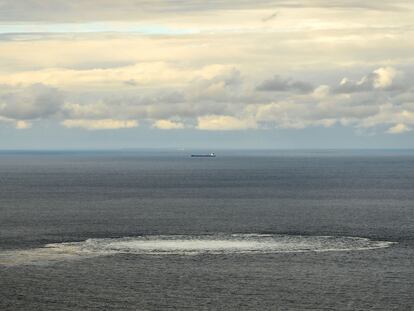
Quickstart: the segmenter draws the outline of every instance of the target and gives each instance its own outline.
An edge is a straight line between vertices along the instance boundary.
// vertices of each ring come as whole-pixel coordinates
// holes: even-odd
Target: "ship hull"
[[[191,157],[198,158],[213,158],[217,156],[213,155],[200,155],[202,154],[198,155],[195,154],[191,155]]]

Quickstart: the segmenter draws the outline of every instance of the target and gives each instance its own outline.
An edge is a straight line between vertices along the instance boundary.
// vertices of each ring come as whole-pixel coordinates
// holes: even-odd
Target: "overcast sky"
[[[231,0],[0,0],[0,149],[122,148],[141,147],[171,148],[414,148],[414,1],[410,0]]]

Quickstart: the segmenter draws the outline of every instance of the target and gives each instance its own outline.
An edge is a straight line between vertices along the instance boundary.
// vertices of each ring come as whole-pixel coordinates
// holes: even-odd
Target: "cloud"
[[[30,122],[21,120],[17,120],[15,125],[16,129],[28,129],[33,125]]]
[[[125,81],[124,80],[124,84],[130,86],[136,86],[138,85],[137,81],[133,80],[135,79],[130,79]]]
[[[186,126],[183,123],[169,120],[158,120],[153,123],[153,127],[164,130],[178,129],[182,129]]]
[[[236,92],[240,91],[240,87],[243,82],[242,76],[238,70],[234,68],[222,68],[221,72],[214,73],[214,75],[206,78],[202,77],[198,77],[191,81],[185,91],[190,101],[195,101],[205,100],[212,101],[230,101],[234,96]]]
[[[316,102],[311,102],[304,104],[291,101],[280,101],[251,107],[251,113],[255,114],[255,119],[262,127],[269,128],[275,127],[289,129],[303,129],[309,127],[321,126],[324,127],[332,127],[338,120],[337,118],[338,114],[334,111],[328,112],[320,108]]]
[[[327,128],[339,125],[359,131],[395,133],[414,129],[414,55],[413,0],[382,1],[374,0],[231,0],[71,0],[0,0],[0,120],[6,128],[28,129],[24,134],[36,133],[36,127],[59,123],[63,127],[90,130],[113,130],[141,126],[159,129],[213,130],[286,129],[305,130],[312,127]]]
[[[266,80],[257,86],[257,90],[262,91],[286,92],[290,91],[304,94],[312,92],[315,88],[309,83],[301,81],[294,81],[290,79],[285,79],[277,75],[272,78],[273,79]]]
[[[240,130],[253,129],[257,127],[257,126],[254,120],[242,119],[235,117],[231,116],[217,115],[206,116],[198,117],[197,122],[198,120],[197,128],[201,130],[223,131],[228,130]]]
[[[383,67],[374,71],[375,77],[373,83],[373,87],[377,89],[379,88],[382,89],[389,87],[392,85],[393,81],[397,74],[397,72],[394,68],[390,67]]]
[[[411,86],[414,75],[411,52],[414,48],[412,17],[408,10],[399,12],[398,19],[388,17],[388,11],[372,13],[350,14],[348,10],[360,6],[374,6],[374,2],[323,2],[329,7],[320,9],[322,1],[312,1],[314,9],[298,9],[311,6],[309,1],[285,1],[285,9],[278,10],[277,23],[262,23],[261,18],[274,14],[276,6],[255,7],[252,1],[223,2],[207,2],[176,2],[148,2],[142,5],[149,10],[136,13],[156,17],[154,25],[138,19],[139,29],[148,27],[146,35],[127,31],[123,32],[71,34],[37,34],[14,36],[9,34],[8,41],[0,42],[0,117],[9,120],[7,124],[14,126],[20,121],[38,126],[40,120],[53,120],[65,126],[89,129],[115,129],[135,126],[132,122],[141,122],[157,128],[171,129],[184,127],[211,130],[238,130],[260,128],[279,128],[302,129],[309,127],[329,127],[335,124],[360,129],[388,128],[400,123],[412,128],[414,124],[410,117],[413,112],[414,93]],[[195,27],[196,32],[180,35],[168,33],[169,25],[175,29],[191,29]],[[93,5],[93,1],[79,2],[66,2],[70,10],[76,6]],[[108,23],[116,29],[126,29],[137,25]],[[99,25],[79,24],[83,31]],[[45,27],[60,28],[62,24],[45,23]],[[159,29],[165,32],[161,35],[150,33]],[[169,15],[167,19],[158,18],[159,14]],[[183,14],[173,14],[174,10],[183,10]],[[25,4],[42,4],[34,0]],[[139,1],[128,3],[135,6]],[[58,6],[64,2],[53,2]]]
[[[214,89],[228,87],[237,85],[241,80],[240,73],[230,65],[211,64],[195,68],[190,66],[178,66],[168,62],[142,62],[144,61],[126,66],[112,68],[98,69],[84,69],[80,70],[63,68],[52,68],[29,71],[19,71],[15,73],[0,73],[0,83],[7,84],[14,87],[23,86],[33,86],[32,89],[47,88],[46,85],[64,89],[82,88],[86,87],[90,89],[131,89],[131,86],[152,87],[170,86],[181,87],[191,82],[195,86],[207,92],[209,87],[214,93]]]
[[[0,123],[12,124],[17,130],[23,130],[28,129],[32,127],[32,123],[28,121],[22,120],[17,120],[4,117],[0,116]]]
[[[401,104],[386,103],[379,105],[377,112],[370,115],[364,118],[360,118],[357,125],[359,128],[368,129],[374,129],[377,127],[389,126],[391,124],[396,125],[389,129],[388,133],[396,133],[399,131],[409,130],[410,125],[414,125],[414,111],[410,105]]]
[[[402,123],[399,123],[392,127],[387,130],[387,133],[392,134],[400,134],[411,131],[413,129]]]
[[[275,12],[263,18],[262,19],[263,22],[267,22],[273,20],[277,17],[278,13],[279,12]]]
[[[218,0],[206,1],[193,0],[175,1],[161,0],[156,2],[145,0],[74,0],[70,1],[60,0],[31,0],[27,1],[5,0],[0,3],[0,20],[11,21],[74,21],[119,20],[144,20],[152,16],[161,17],[159,16],[170,15],[180,12],[181,14],[198,12],[213,11],[232,9],[236,10],[241,9],[264,7],[275,3],[275,0],[255,0],[254,6],[250,1],[240,0],[233,1],[230,5],[227,1]]]
[[[375,90],[385,90],[391,87],[397,75],[397,70],[392,67],[382,67],[375,70],[371,73],[369,75],[365,76],[358,81],[350,80],[346,78],[342,79],[339,85],[333,89],[333,93],[348,93],[363,92]]]
[[[212,131],[280,128],[291,129],[304,129],[310,127],[331,127],[336,124],[362,130],[374,129],[403,123],[407,129],[414,127],[414,93],[408,88],[400,88],[395,91],[396,81],[402,85],[408,85],[413,74],[408,69],[403,73],[394,68],[382,67],[364,76],[371,77],[369,89],[364,92],[336,93],[331,90],[336,87],[325,82],[333,79],[327,78],[309,93],[297,92],[295,80],[279,78],[271,80],[274,88],[286,90],[282,92],[269,92],[257,91],[255,85],[261,76],[260,72],[246,73],[233,66],[216,65],[202,66],[171,66],[165,63],[155,63],[175,77],[170,82],[151,75],[147,76],[147,85],[121,88],[98,86],[88,88],[84,86],[59,89],[42,84],[18,85],[3,85],[0,89],[0,120],[21,129],[30,127],[31,121],[46,120],[56,120],[68,128],[80,128],[92,130],[131,128],[138,126],[138,120],[155,128],[167,130],[186,128]],[[400,126],[389,133],[404,129]],[[151,67],[144,63],[142,68]],[[386,90],[387,96],[382,95]]]
[[[218,12],[228,10],[274,9],[275,7],[288,9],[321,8],[331,8],[355,10],[399,10],[407,6],[409,2],[402,0],[396,0],[391,3],[383,1],[369,0],[362,1],[352,0],[301,0],[297,1],[281,0],[258,0],[254,1],[242,0],[212,0],[208,1],[198,0],[188,0],[176,1],[160,0],[155,2],[146,0],[74,0],[70,1],[60,0],[3,0],[0,4],[0,20],[7,21],[72,21],[121,20],[145,20],[151,16],[155,17],[172,16],[178,13],[182,15],[199,13]]]
[[[0,115],[7,118],[22,120],[30,120],[51,117],[59,112],[64,102],[63,95],[58,89],[41,84],[33,84],[22,88],[4,85],[5,91],[0,92],[0,104]]]
[[[122,120],[106,119],[94,120],[81,119],[77,120],[64,120],[62,123],[63,126],[69,128],[80,128],[88,130],[110,130],[119,129],[134,128],[138,126],[138,122],[135,120]]]

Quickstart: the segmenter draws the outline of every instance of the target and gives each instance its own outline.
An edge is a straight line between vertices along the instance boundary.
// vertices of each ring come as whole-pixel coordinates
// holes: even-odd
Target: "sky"
[[[231,0],[0,0],[0,149],[206,148],[267,149],[304,148],[414,148],[414,1],[410,0]]]

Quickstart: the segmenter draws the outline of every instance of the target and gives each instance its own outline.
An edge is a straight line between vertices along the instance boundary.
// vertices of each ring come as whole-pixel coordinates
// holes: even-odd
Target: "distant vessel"
[[[207,154],[192,154],[191,157],[198,157],[207,158],[205,157],[209,158],[213,158],[216,157],[215,153],[211,153]]]

